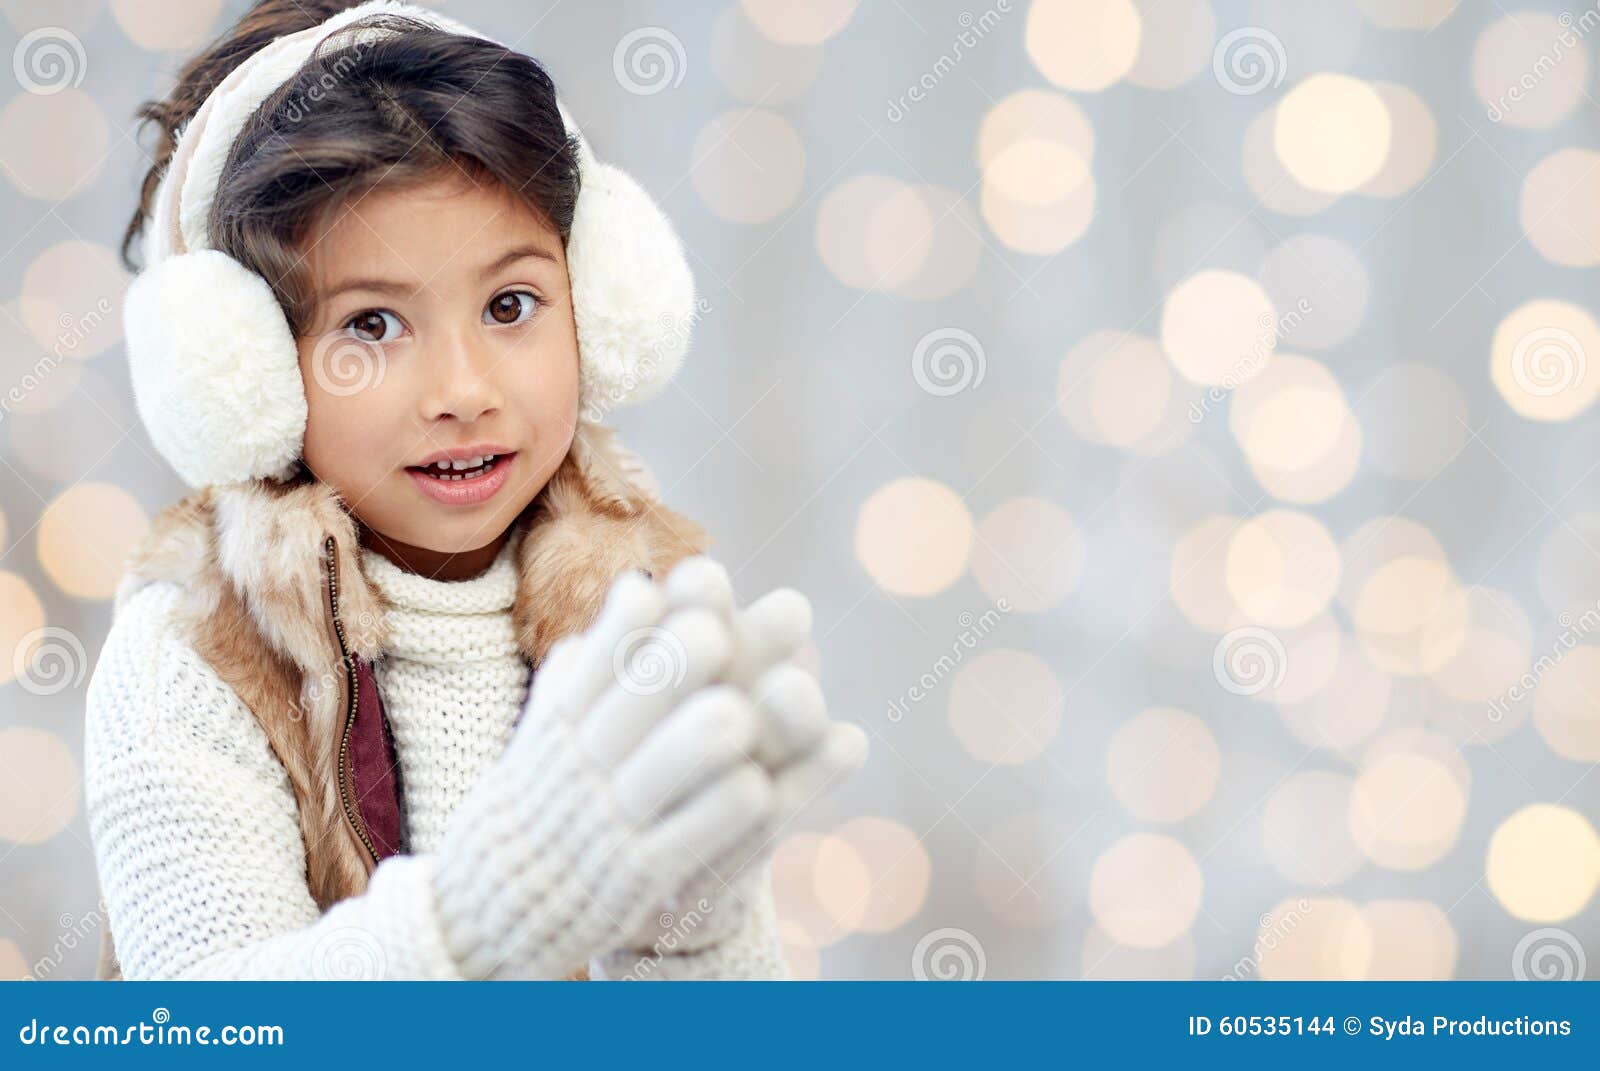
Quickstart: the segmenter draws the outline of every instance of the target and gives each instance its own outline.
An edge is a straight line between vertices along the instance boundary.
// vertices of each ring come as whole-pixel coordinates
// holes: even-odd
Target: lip
[[[508,455],[515,452],[510,448],[499,443],[480,443],[454,448],[440,450],[413,464],[413,466],[427,466],[442,460],[456,461],[486,455]]]
[[[520,455],[514,452],[474,447],[468,452],[455,451],[455,458],[442,453],[429,460],[454,459],[458,457],[470,457],[478,454],[499,453],[500,457],[488,472],[479,476],[460,480],[444,481],[428,476],[409,467],[405,471],[421,493],[439,503],[449,506],[472,506],[488,501],[507,483],[511,467],[516,463]]]

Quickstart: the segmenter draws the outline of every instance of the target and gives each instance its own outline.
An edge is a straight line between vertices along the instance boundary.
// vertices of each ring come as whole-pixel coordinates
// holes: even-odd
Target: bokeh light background
[[[839,715],[865,725],[875,745],[867,769],[784,836],[773,867],[791,963],[800,978],[1577,978],[1600,951],[1600,427],[1596,270],[1600,253],[1600,9],[1437,0],[1001,0],[986,4],[752,0],[672,5],[463,1],[438,5],[544,59],[598,151],[636,173],[681,226],[705,298],[691,362],[664,397],[615,419],[674,503],[709,525],[743,595],[790,583],[812,596],[818,625],[808,653]],[[0,977],[88,977],[101,918],[81,802],[83,687],[106,630],[123,555],[183,487],[157,459],[134,414],[120,336],[125,275],[113,257],[145,160],[129,114],[246,5],[218,0],[3,0],[5,52],[14,58],[0,124]]]

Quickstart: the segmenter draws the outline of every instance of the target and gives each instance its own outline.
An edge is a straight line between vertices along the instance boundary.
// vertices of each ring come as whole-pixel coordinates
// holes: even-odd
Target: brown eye
[[[485,309],[484,322],[507,325],[516,323],[532,315],[537,305],[537,298],[529,291],[514,291],[502,293],[493,298]]]
[[[381,310],[372,310],[355,315],[347,322],[346,327],[355,337],[363,341],[378,342],[388,339],[399,332],[398,320],[392,313]],[[389,325],[392,319],[395,324],[394,328]]]

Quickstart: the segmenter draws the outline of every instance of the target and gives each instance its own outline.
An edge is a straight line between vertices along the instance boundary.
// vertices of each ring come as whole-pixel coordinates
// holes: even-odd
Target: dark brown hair
[[[249,118],[227,157],[208,223],[211,244],[269,280],[295,333],[301,332],[314,300],[301,267],[305,242],[314,226],[342,203],[374,188],[413,184],[457,169],[473,180],[500,183],[568,240],[579,189],[576,139],[568,135],[557,108],[555,87],[541,64],[527,56],[480,38],[451,34],[403,15],[377,14],[360,22],[400,31],[372,42],[327,42]],[[350,0],[259,0],[234,27],[184,66],[168,98],[144,103],[137,115],[161,129],[153,164],[143,181],[140,204],[124,235],[121,258],[132,271],[138,269],[129,253],[152,215],[154,193],[175,149],[177,134],[230,71],[271,40],[316,24],[354,5]]]

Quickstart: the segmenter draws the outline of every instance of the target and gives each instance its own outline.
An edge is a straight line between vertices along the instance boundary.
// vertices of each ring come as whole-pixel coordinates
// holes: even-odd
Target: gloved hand
[[[585,633],[557,642],[535,674],[526,708],[504,753],[454,813],[437,856],[434,887],[445,943],[468,978],[562,978],[585,965],[593,954],[616,946],[705,865],[762,828],[773,808],[773,783],[747,754],[757,739],[754,711],[738,689],[714,684],[734,655],[734,638],[721,615],[692,605],[669,612],[662,588],[635,572],[618,577],[596,622]],[[670,680],[642,683],[626,655],[643,635],[674,658]]]
[[[737,605],[726,568],[706,556],[697,556],[682,561],[663,581],[668,606],[681,610],[713,610],[730,626],[734,649],[720,680],[746,693],[753,704],[757,726],[748,755],[773,778],[773,804],[753,828],[716,854],[707,854],[682,889],[645,915],[642,926],[626,936],[621,947],[639,951],[664,946],[687,952],[715,943],[737,928],[753,891],[751,883],[764,877],[759,863],[770,855],[783,826],[813,800],[864,764],[868,739],[858,726],[828,720],[825,700],[815,677],[790,661],[811,633],[812,616],[809,601],[795,589],[776,589],[742,609]]]

